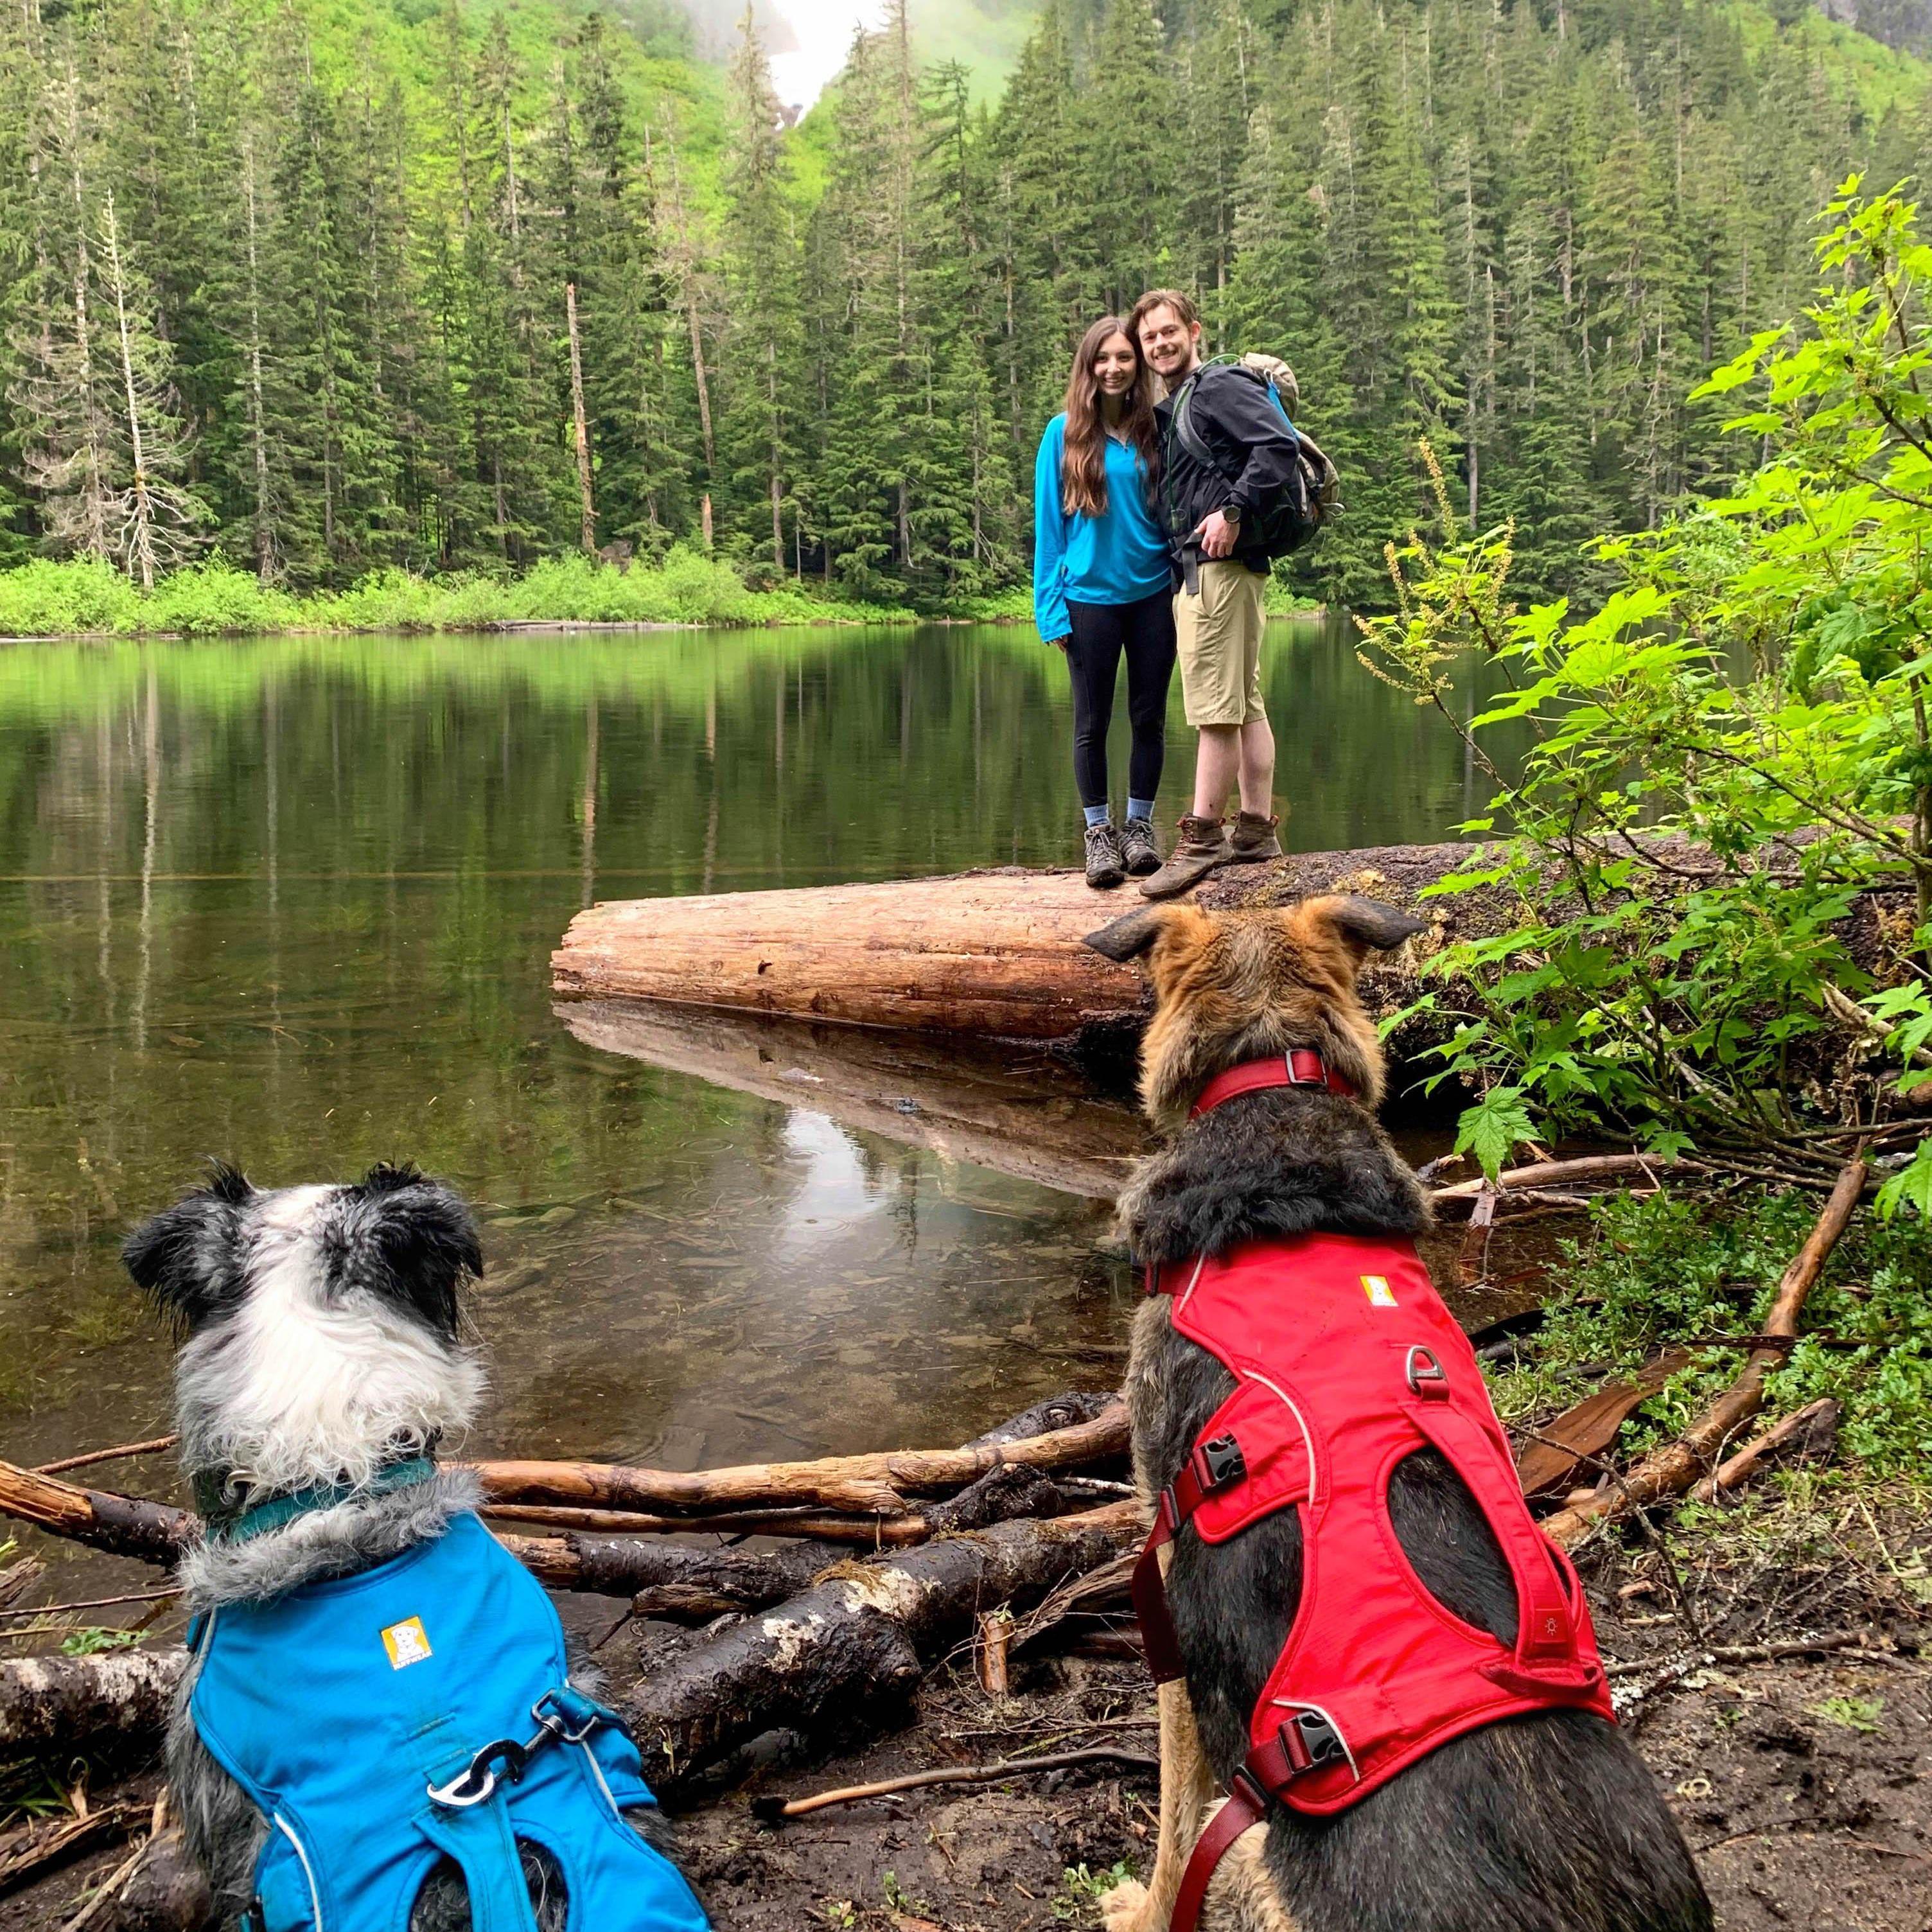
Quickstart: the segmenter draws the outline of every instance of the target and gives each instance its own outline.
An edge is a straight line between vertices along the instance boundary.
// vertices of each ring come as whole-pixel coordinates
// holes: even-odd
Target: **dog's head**
[[[1352,1082],[1369,1107],[1378,1106],[1383,1091],[1383,1060],[1376,1032],[1358,997],[1357,976],[1370,952],[1390,950],[1425,928],[1426,922],[1368,898],[1331,894],[1282,909],[1210,914],[1190,903],[1171,902],[1132,913],[1088,937],[1084,943],[1116,962],[1145,957],[1156,994],[1156,1011],[1142,1044],[1141,1095],[1148,1114],[1166,1131],[1178,1130],[1202,1088],[1216,1075],[1237,1064],[1301,1048],[1319,1051],[1332,1070]]]
[[[209,1183],[144,1223],[126,1240],[122,1258],[134,1280],[183,1332],[176,1380],[183,1461],[190,1472],[232,1473],[257,1490],[280,1492],[316,1484],[367,1482],[382,1466],[466,1426],[482,1391],[482,1365],[464,1341],[460,1292],[482,1267],[477,1229],[467,1208],[449,1189],[409,1168],[381,1165],[356,1183],[256,1190],[236,1169],[218,1166]]]

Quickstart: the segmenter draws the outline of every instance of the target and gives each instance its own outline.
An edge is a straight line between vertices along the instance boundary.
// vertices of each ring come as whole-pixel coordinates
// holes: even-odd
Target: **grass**
[[[1611,1197],[1594,1209],[1589,1233],[1563,1245],[1563,1298],[1551,1305],[1525,1360],[1491,1381],[1498,1412],[1505,1421],[1535,1426],[1670,1346],[1689,1347],[1693,1359],[1624,1425],[1614,1454],[1628,1461],[1678,1433],[1740,1371],[1745,1352],[1708,1337],[1746,1337],[1759,1332],[1784,1267],[1802,1244],[1818,1211],[1816,1197],[1792,1192],[1741,1196],[1724,1204],[1662,1192],[1647,1198]],[[1915,1215],[1883,1222],[1866,1214],[1852,1222],[1806,1302],[1802,1337],[1767,1382],[1766,1414],[1784,1414],[1825,1396],[1843,1405],[1832,1480],[1922,1486],[1932,1478],[1932,1244]]]
[[[542,622],[744,626],[829,622],[881,624],[911,622],[910,610],[829,599],[792,585],[754,590],[723,560],[680,547],[658,563],[622,572],[577,554],[546,560],[514,580],[463,572],[430,579],[396,569],[374,572],[345,590],[299,596],[269,586],[218,559],[178,572],[145,595],[110,565],[97,560],[35,560],[0,574],[0,637],[176,634],[192,637],[283,632],[425,632],[478,631],[507,623]]]

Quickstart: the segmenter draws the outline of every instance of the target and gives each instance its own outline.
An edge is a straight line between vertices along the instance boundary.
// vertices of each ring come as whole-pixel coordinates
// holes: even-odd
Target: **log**
[[[1147,992],[1138,969],[1108,961],[1082,944],[1084,936],[1140,902],[1089,889],[1078,873],[1009,868],[914,880],[602,903],[576,915],[552,958],[552,989],[562,998],[657,1001],[893,1030],[1042,1041],[1111,1057],[1137,1035],[1147,1010]],[[1477,848],[1447,844],[1300,854],[1264,866],[1227,868],[1199,890],[1202,904],[1272,904],[1328,890],[1359,890],[1411,908],[1421,890],[1468,861]],[[1414,991],[1412,964],[1378,961],[1364,980],[1374,1017],[1405,1005]],[[1470,911],[1462,902],[1428,908],[1438,928],[1456,932]]]
[[[1772,1345],[1754,1349],[1738,1376],[1678,1439],[1647,1457],[1619,1480],[1588,1499],[1544,1520],[1541,1528],[1562,1547],[1578,1543],[1594,1525],[1650,1503],[1681,1496],[1712,1470],[1714,1460],[1736,1430],[1757,1412],[1763,1402],[1765,1378],[1786,1358],[1805,1298],[1855,1212],[1867,1179],[1868,1164],[1862,1148],[1844,1168],[1799,1252],[1784,1270],[1762,1330]]]
[[[0,1461],[0,1512],[92,1547],[156,1564],[172,1565],[198,1527],[191,1514],[173,1506],[85,1488]]]
[[[654,1539],[590,1538],[571,1533],[556,1538],[530,1538],[496,1531],[497,1540],[549,1589],[630,1598],[634,1615],[677,1623],[701,1625],[722,1614],[758,1610],[806,1588],[823,1571],[848,1552],[822,1544],[800,1542],[760,1552],[682,1545]]]
[[[983,1045],[673,1006],[602,1000],[559,1004],[555,1012],[576,1039],[598,1048],[699,1077],[712,1084],[826,1115],[843,1125],[1082,1197],[1109,1201],[1118,1193],[1132,1163],[1150,1144],[1144,1121],[1124,1099],[1105,1096],[1071,1077],[1064,1060],[1040,1051],[1000,1051]]]
[[[1697,1484],[1689,1493],[1692,1502],[1708,1502],[1744,1484],[1767,1461],[1795,1443],[1805,1454],[1816,1454],[1828,1448],[1835,1437],[1841,1406],[1832,1398],[1822,1398],[1781,1418],[1724,1462],[1712,1475]]]
[[[160,1735],[185,1660],[185,1651],[170,1646],[160,1649],[129,1648],[76,1658],[54,1656],[13,1659],[0,1664],[0,1752],[80,1751],[116,1743],[151,1747]]]
[[[513,1520],[588,1533],[674,1533],[693,1532],[799,1538],[872,1548],[908,1546],[940,1535],[975,1529],[1019,1516],[1054,1516],[1062,1513],[1066,1504],[1054,1483],[1040,1472],[1018,1464],[994,1467],[956,1497],[916,1514],[886,1516],[836,1516],[814,1510],[748,1511],[687,1517],[598,1509],[527,1504],[488,1505],[482,1513],[489,1521]]]
[[[1067,1468],[1124,1457],[1129,1448],[1125,1406],[1115,1402],[1088,1421],[1022,1441],[946,1450],[904,1450],[799,1462],[762,1463],[698,1472],[679,1472],[585,1462],[494,1460],[469,1465],[482,1483],[486,1500],[494,1505],[544,1504],[610,1510],[714,1514],[725,1510],[813,1505],[849,1514],[905,1514],[906,1495],[961,1487],[996,1467]]]
[[[661,1796],[688,1792],[700,1774],[741,1745],[773,1728],[818,1736],[903,1707],[927,1669],[973,1630],[978,1613],[1004,1603],[1024,1606],[1066,1580],[1108,1562],[1144,1533],[1144,1514],[1130,1502],[1058,1519],[1006,1522],[976,1535],[941,1540],[873,1563],[841,1565],[807,1591],[682,1653],[628,1694],[622,1704]]]

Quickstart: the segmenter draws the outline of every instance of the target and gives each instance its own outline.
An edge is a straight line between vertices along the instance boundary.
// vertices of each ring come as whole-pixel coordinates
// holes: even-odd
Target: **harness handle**
[[[500,1738],[480,1748],[463,1771],[442,1785],[429,1784],[427,1795],[437,1804],[451,1809],[466,1809],[489,1801],[502,1783],[520,1784],[532,1757],[552,1742],[582,1744],[609,1717],[602,1707],[566,1685],[545,1692],[530,1708],[538,1730],[526,1741]]]

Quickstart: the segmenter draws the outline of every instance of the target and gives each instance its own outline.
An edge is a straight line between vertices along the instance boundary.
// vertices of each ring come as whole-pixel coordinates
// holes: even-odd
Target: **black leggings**
[[[1107,742],[1120,656],[1126,653],[1131,738],[1127,796],[1150,801],[1156,796],[1164,760],[1164,724],[1169,684],[1175,662],[1176,641],[1171,596],[1166,591],[1127,604],[1090,604],[1068,601],[1071,632],[1065,648],[1073,698],[1075,776],[1082,806],[1108,805]]]

